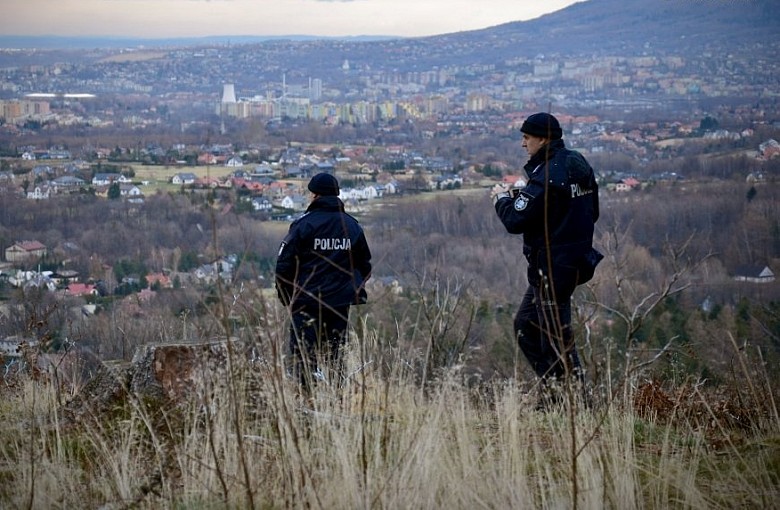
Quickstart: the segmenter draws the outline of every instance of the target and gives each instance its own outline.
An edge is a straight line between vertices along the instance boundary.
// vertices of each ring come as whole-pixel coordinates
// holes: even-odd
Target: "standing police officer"
[[[363,230],[355,218],[344,212],[344,204],[339,198],[339,184],[335,177],[327,173],[319,173],[310,180],[308,187],[313,196],[305,214],[292,224],[279,249],[275,275],[278,298],[291,310],[290,346],[295,362],[295,371],[305,389],[310,389],[312,380],[330,378],[339,384],[345,375],[341,350],[345,342],[350,305],[365,303],[367,297],[364,285],[370,276],[371,266],[371,255]]]
[[[523,142],[530,158],[524,168],[529,178],[526,186],[514,194],[503,185],[496,185],[491,192],[496,212],[509,234],[523,234],[523,252],[528,262],[527,280],[529,285],[514,320],[514,329],[521,349],[545,388],[549,379],[563,380],[573,374],[582,383],[583,376],[571,329],[571,297],[576,286],[590,279],[602,255],[592,248],[594,225],[599,215],[598,189],[592,168],[582,155],[565,147],[559,122],[554,116],[543,112],[530,115],[522,124]]]

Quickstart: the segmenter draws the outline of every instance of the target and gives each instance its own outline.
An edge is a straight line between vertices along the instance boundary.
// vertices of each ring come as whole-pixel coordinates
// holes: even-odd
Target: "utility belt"
[[[556,294],[562,296],[571,294],[576,286],[583,284],[591,280],[598,264],[603,259],[603,255],[591,246],[584,249],[582,245],[573,244],[569,246],[561,246],[555,247],[552,256],[548,258],[548,252],[546,248],[536,248],[524,245],[523,252],[528,262],[528,280],[531,285],[540,286],[547,278],[555,290]]]

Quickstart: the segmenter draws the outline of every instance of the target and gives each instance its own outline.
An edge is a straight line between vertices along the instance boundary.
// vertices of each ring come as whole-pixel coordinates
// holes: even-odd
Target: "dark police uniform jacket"
[[[601,255],[592,248],[594,225],[599,215],[598,189],[593,170],[584,157],[576,151],[566,149],[563,140],[553,140],[537,152],[524,167],[529,177],[528,183],[515,198],[501,198],[495,203],[496,212],[509,233],[523,235],[524,244],[523,252],[528,262],[528,284],[538,286],[541,280],[540,273],[552,278],[556,291],[564,296],[571,293],[575,286],[590,279]]]
[[[289,231],[280,246],[276,266],[276,287],[279,298],[285,305],[292,303],[295,307],[325,305],[333,307],[342,307],[366,302],[365,281],[369,278],[371,269],[371,254],[363,231],[357,220],[345,212],[343,202],[337,196],[320,196],[310,204],[305,214],[291,224]]]

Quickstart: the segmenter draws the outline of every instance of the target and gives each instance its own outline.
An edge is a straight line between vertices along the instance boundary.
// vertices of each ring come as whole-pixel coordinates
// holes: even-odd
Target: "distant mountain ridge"
[[[641,54],[649,51],[685,52],[732,47],[742,44],[759,44],[776,43],[780,36],[780,4],[772,0],[587,0],[533,20],[507,23],[479,30],[434,37],[433,40],[445,38],[469,46],[473,60],[481,61],[489,57],[494,60],[541,54]]]
[[[310,36],[263,37],[259,36],[225,36],[159,39],[23,37],[0,36],[0,46],[13,48],[13,42],[29,49],[35,46],[60,51],[0,53],[0,67],[67,61],[85,62],[102,58],[104,52],[83,49],[132,47],[160,48],[183,47],[221,47],[224,58],[247,50],[262,58],[263,69],[294,69],[304,75],[317,76],[327,80],[342,72],[342,64],[348,61],[351,69],[390,70],[400,72],[413,72],[454,66],[499,65],[516,59],[527,60],[542,55],[578,56],[583,55],[626,56],[661,54],[688,56],[707,54],[720,55],[738,52],[741,58],[774,59],[780,44],[780,7],[773,0],[587,0],[532,20],[513,22],[477,30],[417,38],[373,37],[329,38]]]
[[[136,38],[29,36],[0,36],[0,47],[63,49],[104,47],[111,48],[146,46],[193,46],[235,44],[250,44],[279,41],[351,41],[359,45],[394,40],[403,45],[428,46],[451,42],[471,45],[471,52],[458,51],[460,57],[472,54],[475,60],[502,58],[541,53],[638,53],[650,49],[674,51],[684,45],[686,49],[703,48],[732,43],[764,43],[780,38],[780,5],[774,0],[586,0],[532,20],[513,22],[477,30],[417,38],[386,36],[327,37],[306,35],[262,36],[231,35],[199,37],[146,39]]]
[[[352,44],[318,51],[318,64],[320,69],[335,66],[337,58],[348,59],[351,64],[403,71],[414,71],[452,66],[485,65],[499,65],[515,59],[532,59],[540,55],[581,56],[628,56],[668,54],[686,56],[740,52],[742,57],[773,58],[780,44],[780,8],[775,6],[775,0],[587,0],[533,20],[513,22],[477,30],[427,37]],[[286,63],[300,67],[304,66],[304,56],[290,54]]]

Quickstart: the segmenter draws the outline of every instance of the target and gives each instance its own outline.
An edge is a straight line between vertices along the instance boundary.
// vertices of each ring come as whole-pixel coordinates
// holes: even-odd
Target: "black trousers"
[[[583,377],[580,361],[574,343],[571,327],[571,292],[565,292],[556,296],[554,301],[544,278],[540,286],[529,286],[524,296],[514,320],[514,328],[520,348],[538,377],[542,379],[543,383],[552,378],[562,380],[568,375],[573,375],[581,381]]]
[[[342,349],[345,342],[348,322],[349,305],[335,308],[315,305],[298,308],[293,311],[290,332],[290,348],[293,358],[293,369],[300,382],[307,390],[317,381],[324,380],[340,385],[346,375],[342,354]]]

